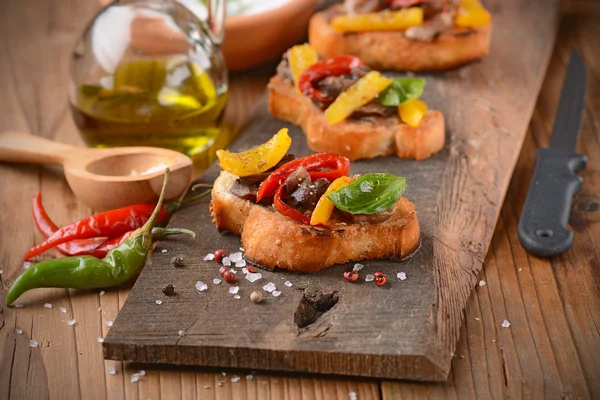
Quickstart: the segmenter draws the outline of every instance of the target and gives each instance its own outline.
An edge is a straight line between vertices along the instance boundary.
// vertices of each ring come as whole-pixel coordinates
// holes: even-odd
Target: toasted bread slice
[[[430,42],[419,41],[406,38],[403,32],[386,32],[382,31],[347,33],[341,33],[334,30],[327,18],[328,10],[314,14],[309,23],[309,42],[319,54],[330,56],[345,54],[355,55],[371,68],[383,70],[408,70],[412,71],[431,70],[445,70],[482,58],[488,54],[492,28],[491,23],[476,29],[457,29],[442,33]]]
[[[412,127],[402,122],[396,117],[374,117],[359,119],[348,119],[333,125],[329,125],[322,111],[307,97],[297,93],[294,87],[280,76],[276,74],[268,83],[269,95],[269,112],[275,117],[300,126],[306,135],[310,149],[316,152],[333,152],[354,160],[395,154],[399,157],[421,160],[429,157],[443,148],[445,139],[445,127],[443,115],[438,111],[428,111],[418,127]]]
[[[228,231],[241,236],[242,245],[245,250],[245,257],[251,262],[270,269],[283,268],[298,272],[307,272],[316,271],[337,264],[368,259],[379,259],[383,258],[402,259],[414,252],[420,244],[420,229],[414,204],[403,197],[397,202],[390,218],[380,224],[348,224],[339,219],[332,218],[326,227],[309,226],[288,217],[283,216],[270,207],[262,206],[240,198],[230,193],[230,189],[237,177],[223,170],[214,183],[210,208],[213,221],[219,231]]]

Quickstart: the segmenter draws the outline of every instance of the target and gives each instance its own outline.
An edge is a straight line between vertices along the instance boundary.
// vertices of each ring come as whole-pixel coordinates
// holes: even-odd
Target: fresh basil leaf
[[[419,78],[397,78],[392,80],[392,83],[377,96],[377,98],[382,105],[387,106],[398,106],[412,100],[419,98],[423,91],[425,84],[425,79]]]
[[[385,211],[389,209],[400,199],[406,188],[406,181],[404,177],[399,177],[385,173],[375,173],[364,175],[349,185],[342,188],[328,195],[328,197],[338,209],[354,214],[372,214]]]

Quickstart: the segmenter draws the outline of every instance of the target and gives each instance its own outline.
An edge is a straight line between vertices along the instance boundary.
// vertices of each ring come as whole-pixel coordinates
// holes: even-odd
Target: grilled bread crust
[[[392,216],[387,220],[378,224],[357,224],[345,223],[339,219],[332,219],[327,227],[317,227],[305,225],[291,218],[283,216],[270,207],[259,205],[231,194],[229,190],[237,177],[223,170],[214,183],[210,208],[211,215],[218,231],[228,231],[240,235],[246,258],[251,262],[269,269],[282,268],[297,272],[313,272],[337,264],[368,259],[401,259],[407,257],[417,249],[420,243],[420,229],[414,204],[403,197],[396,203]]]
[[[374,32],[340,33],[334,30],[327,18],[327,10],[314,14],[309,23],[309,42],[319,54],[330,56],[345,54],[351,54],[358,57],[371,68],[383,70],[409,70],[413,71],[430,70],[446,70],[484,57],[488,54],[491,37],[492,23],[476,29],[457,29],[442,33],[431,42],[412,40],[405,37],[403,32]]]
[[[443,115],[438,111],[428,110],[418,127],[412,127],[402,122],[396,117],[373,117],[357,119],[348,119],[333,125],[329,125],[323,112],[307,97],[297,93],[294,87],[280,76],[276,74],[268,83],[269,97],[269,110],[272,116],[300,126],[306,135],[309,148],[316,152],[331,152],[345,156],[351,160],[393,155],[403,158],[420,160],[428,158],[443,148],[445,139],[445,127]]]

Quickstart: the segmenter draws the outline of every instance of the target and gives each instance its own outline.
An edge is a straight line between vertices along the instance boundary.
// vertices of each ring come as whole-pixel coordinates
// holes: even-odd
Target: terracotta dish
[[[308,22],[316,7],[317,0],[290,0],[279,7],[259,14],[241,15],[228,17],[226,21],[226,32],[223,51],[229,70],[237,71],[253,67],[277,58],[290,46],[303,40],[306,36]]]

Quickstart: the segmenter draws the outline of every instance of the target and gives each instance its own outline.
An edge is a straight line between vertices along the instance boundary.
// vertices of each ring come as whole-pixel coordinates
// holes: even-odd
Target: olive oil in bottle
[[[114,72],[99,79],[98,84],[83,84],[75,88],[76,93],[71,102],[74,119],[88,145],[96,147],[135,146],[152,146],[168,148],[187,154],[193,158],[207,151],[221,130],[222,119],[227,100],[227,82],[213,82],[207,73],[188,59],[180,57],[164,57],[166,58],[140,59],[118,65]]]

